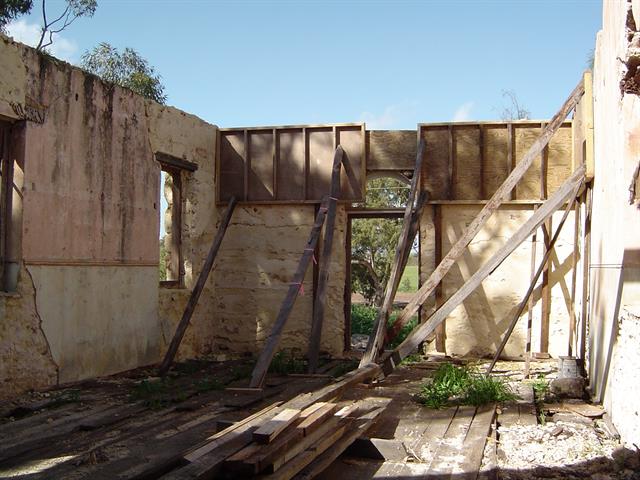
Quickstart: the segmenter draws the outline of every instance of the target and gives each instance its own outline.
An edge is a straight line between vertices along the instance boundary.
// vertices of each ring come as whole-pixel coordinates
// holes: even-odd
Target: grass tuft
[[[293,351],[289,351],[281,350],[275,354],[269,368],[269,372],[283,375],[292,374],[300,374],[306,372],[306,362],[301,358],[297,357]]]
[[[510,390],[509,386],[500,379],[478,373],[465,366],[459,367],[445,362],[436,371],[432,381],[423,385],[422,390],[419,395],[419,401],[430,408],[438,409],[452,404],[471,405],[477,406],[489,403],[516,400],[516,395]]]

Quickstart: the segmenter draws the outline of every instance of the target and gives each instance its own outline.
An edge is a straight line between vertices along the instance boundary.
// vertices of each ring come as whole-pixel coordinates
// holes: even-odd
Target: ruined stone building
[[[421,124],[411,131],[372,131],[363,123],[345,124],[220,128],[176,108],[160,105],[2,36],[0,40],[0,144],[2,149],[0,341],[0,398],[6,399],[28,391],[117,373],[160,362],[177,327],[231,196],[239,201],[176,358],[220,360],[255,357],[263,346],[290,285],[323,196],[329,192],[333,154],[340,144],[352,169],[342,174],[328,280],[321,352],[339,358],[350,348],[350,227],[352,219],[383,214],[402,218],[402,211],[368,212],[362,202],[370,178],[388,177],[412,179],[419,139],[425,142],[420,189],[428,194],[419,222],[419,273],[423,283],[538,138],[549,120],[536,120]],[[640,443],[640,349],[640,185],[637,178],[640,161],[640,1],[604,2],[604,23],[597,39],[593,72],[584,73],[585,94],[519,183],[483,227],[420,312],[423,321],[466,282],[579,166],[585,164],[588,184],[568,218],[536,289],[504,351],[506,358],[525,357],[527,320],[531,309],[532,352],[540,357],[575,356],[584,361],[592,399],[603,403],[625,442]],[[453,310],[426,349],[452,355],[478,358],[493,355],[532,277],[532,248],[539,262],[546,244],[540,230],[534,242],[529,237],[475,291]],[[319,267],[314,264],[307,272],[278,347],[307,353]],[[158,282],[160,216],[165,218],[168,280]],[[548,220],[554,229],[564,214],[561,208]],[[162,195],[169,206],[162,210]]]

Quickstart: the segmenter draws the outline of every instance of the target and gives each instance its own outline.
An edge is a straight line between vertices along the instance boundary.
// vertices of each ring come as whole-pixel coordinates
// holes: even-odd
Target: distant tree
[[[54,35],[60,33],[73,23],[77,18],[84,17],[92,17],[97,9],[97,0],[66,0],[64,9],[55,16],[50,16],[46,2],[46,0],[42,0],[41,8],[42,16],[41,34],[36,49],[43,50],[54,43]],[[33,0],[0,0],[0,31],[4,32],[7,24],[18,17],[22,15],[30,13],[33,7]]]
[[[66,5],[63,11],[52,20],[49,19],[47,11],[46,0],[42,0],[42,17],[41,36],[36,49],[41,50],[51,45],[54,41],[54,35],[63,31],[74,22],[77,18],[84,17],[92,17],[97,9],[97,0],[66,0]]]
[[[589,70],[593,70],[595,61],[595,48],[592,48],[589,52],[587,56],[587,58],[586,65]]]
[[[356,292],[361,293],[369,304],[379,305],[382,300],[393,262],[402,221],[390,219],[359,219],[353,223],[352,232],[352,289]],[[405,206],[409,196],[409,186],[399,181],[391,178],[378,178],[367,183],[366,208],[396,208]]]
[[[7,24],[21,15],[28,14],[31,10],[33,6],[33,0],[0,0],[0,32],[6,32],[5,28]]]
[[[161,82],[161,78],[150,64],[134,50],[126,47],[122,53],[108,43],[101,43],[92,50],[84,53],[81,62],[81,67],[106,81],[129,89],[145,97],[164,104],[167,98],[164,92],[164,87]]]
[[[520,103],[514,90],[502,90],[502,97],[507,100],[508,104],[502,109],[501,118],[503,121],[516,120],[525,120],[530,118],[531,112],[522,105]]]

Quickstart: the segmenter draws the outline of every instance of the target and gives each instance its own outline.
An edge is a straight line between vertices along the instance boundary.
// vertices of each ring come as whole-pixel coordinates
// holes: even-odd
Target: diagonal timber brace
[[[253,370],[250,384],[251,388],[259,388],[263,385],[267,371],[275,354],[285,325],[293,308],[309,265],[313,257],[313,253],[317,244],[332,202],[334,203],[333,218],[335,220],[335,200],[332,200],[332,195],[328,195],[323,198],[308,240],[291,283],[268,338]],[[339,191],[340,177],[340,166],[343,161],[344,152],[341,146],[338,146],[335,152],[332,171],[331,188],[331,193]],[[337,189],[333,186],[337,184]]]
[[[533,162],[540,154],[568,115],[575,107],[584,93],[584,84],[581,80],[561,108],[546,126],[538,138],[502,184],[443,259],[438,266],[400,314],[393,325],[388,331],[387,337],[389,341],[393,340],[404,326],[430,296],[446,274],[464,252],[469,244],[491,216],[499,207],[502,202],[508,199],[510,193],[522,178]]]
[[[235,197],[231,197],[227,209],[224,215],[209,252],[190,297],[180,322],[177,327],[176,331],[159,369],[159,373],[162,377],[167,373],[173,361],[196,307],[209,275],[213,267],[214,262],[221,245],[228,226],[237,202]]]
[[[493,369],[504,349],[515,327],[520,316],[526,307],[538,281],[552,253],[556,242],[568,217],[576,202],[576,198],[583,185],[582,181],[576,186],[559,224],[552,238],[540,264],[537,270],[533,276],[530,285],[510,323],[491,363],[485,374],[489,374]]]
[[[425,143],[422,139],[419,144],[409,198],[404,212],[403,223],[397,246],[390,276],[386,286],[383,302],[375,322],[365,351],[360,363],[361,367],[375,361],[379,352],[383,349],[387,322],[396,292],[409,255],[410,250],[417,232],[417,228],[412,228],[412,218],[419,215],[424,198],[419,196],[421,174]],[[415,211],[414,215],[414,205],[417,201]]]
[[[462,287],[453,295],[426,321],[418,326],[392,353],[384,362],[383,369],[386,374],[392,371],[405,357],[413,352],[457,306],[461,304],[481,283],[487,277],[522,243],[546,220],[574,195],[584,179],[585,168],[582,164],[565,183],[546,201],[540,207],[492,257],[464,283]]]

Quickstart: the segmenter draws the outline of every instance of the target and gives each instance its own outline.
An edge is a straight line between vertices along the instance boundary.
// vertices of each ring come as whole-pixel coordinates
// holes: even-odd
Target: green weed
[[[415,354],[408,355],[403,361],[402,359],[401,365],[409,365],[421,362],[423,357],[419,354],[417,353],[413,353]]]
[[[225,385],[220,381],[216,379],[203,378],[203,379],[198,380],[195,384],[196,391],[199,393],[204,393],[210,391],[221,390],[225,388]]]
[[[436,371],[432,381],[423,385],[422,390],[419,395],[419,401],[430,408],[442,408],[452,403],[457,404],[478,406],[488,403],[514,400],[516,397],[505,382],[500,379],[478,373],[465,366],[459,367],[445,362]]]
[[[485,375],[473,375],[471,381],[463,399],[464,404],[477,406],[495,402],[504,402],[516,400],[516,395],[510,390],[509,386],[500,379]]]
[[[549,391],[549,383],[542,374],[539,374],[537,378],[531,383],[534,393],[535,403],[536,409],[538,413],[538,419],[540,424],[545,426],[546,422],[546,413],[544,409],[544,402],[546,395]]]
[[[306,370],[306,362],[302,359],[296,356],[293,351],[289,351],[281,350],[275,354],[269,368],[269,372],[283,375],[295,373],[294,374],[304,373]]]
[[[331,376],[334,378],[338,378],[355,369],[358,365],[358,361],[349,361],[341,363],[335,368],[331,372]]]

